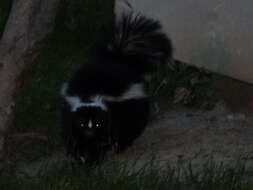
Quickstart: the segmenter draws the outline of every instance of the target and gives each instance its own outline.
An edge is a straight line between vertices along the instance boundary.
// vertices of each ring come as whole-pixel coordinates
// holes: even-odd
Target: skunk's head
[[[72,112],[72,124],[71,129],[72,127],[73,138],[75,146],[76,155],[83,161],[91,163],[96,162],[102,159],[104,153],[110,144],[111,142],[111,137],[109,123],[109,116],[108,112],[98,107],[80,107],[74,112]]]
[[[73,115],[72,126],[76,133],[83,142],[89,142],[93,141],[106,143],[104,142],[108,141],[108,139],[110,135],[109,134],[110,128],[109,130],[108,119],[108,115],[107,111],[105,111],[98,107],[80,107]]]

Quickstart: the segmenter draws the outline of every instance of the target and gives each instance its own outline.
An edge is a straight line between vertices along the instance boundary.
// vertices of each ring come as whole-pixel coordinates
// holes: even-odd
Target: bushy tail
[[[142,74],[145,74],[153,71],[157,64],[167,64],[172,57],[172,47],[170,39],[161,31],[161,26],[159,22],[149,18],[144,17],[139,14],[135,16],[132,12],[128,14],[123,14],[116,22],[113,27],[113,34],[108,40],[107,38],[106,46],[99,50],[101,54],[101,51],[103,55],[108,57],[114,62],[118,64],[125,64],[129,65],[129,67]]]

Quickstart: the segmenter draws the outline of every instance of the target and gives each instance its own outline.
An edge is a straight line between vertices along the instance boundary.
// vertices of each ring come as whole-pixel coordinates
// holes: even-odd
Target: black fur
[[[149,114],[149,101],[146,93],[144,76],[154,70],[157,65],[162,64],[166,64],[172,55],[171,42],[161,30],[159,22],[147,18],[140,15],[127,14],[121,17],[120,21],[117,22],[107,30],[102,31],[102,37],[95,44],[93,59],[93,63],[83,66],[72,78],[67,84],[63,93],[65,101],[63,108],[62,133],[65,140],[68,152],[77,158],[83,157],[89,163],[97,162],[103,158],[105,152],[113,147],[115,148],[116,152],[124,151],[143,131],[147,123]],[[71,100],[67,97],[72,97],[79,98],[82,104],[81,106],[71,106]]]

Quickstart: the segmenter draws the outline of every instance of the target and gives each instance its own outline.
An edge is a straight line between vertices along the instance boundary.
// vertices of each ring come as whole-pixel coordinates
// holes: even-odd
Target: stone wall
[[[253,15],[253,0],[247,0],[242,1],[234,0],[149,0],[116,0],[115,12],[118,14],[128,8],[125,2],[129,3],[132,7],[134,9],[146,15],[159,19],[162,23],[166,32],[171,38],[174,44],[176,58],[189,63],[238,79],[251,83],[253,83],[253,64],[251,63],[253,60],[253,23],[252,19]]]

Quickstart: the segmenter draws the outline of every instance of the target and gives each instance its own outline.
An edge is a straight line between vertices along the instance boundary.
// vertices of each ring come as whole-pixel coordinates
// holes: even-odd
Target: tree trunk
[[[39,43],[45,38],[52,28],[54,23],[57,5],[59,4],[60,0],[13,0],[13,4],[0,44],[0,168],[5,162],[5,154],[4,148],[6,132],[13,116],[13,108],[15,105],[14,93],[16,92],[19,77],[26,66],[31,62],[38,52]]]

